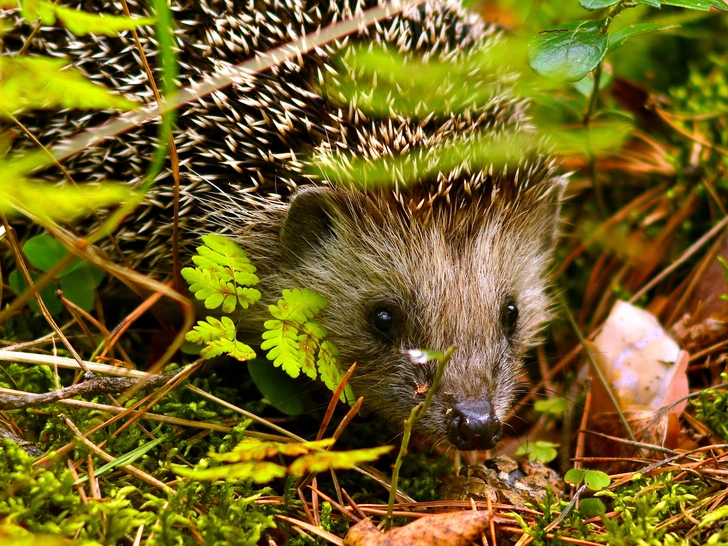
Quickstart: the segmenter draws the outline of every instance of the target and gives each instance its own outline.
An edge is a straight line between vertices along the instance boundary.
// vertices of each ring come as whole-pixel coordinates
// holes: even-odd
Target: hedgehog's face
[[[358,361],[358,370],[352,382],[356,394],[365,396],[365,407],[399,426],[424,396],[434,376],[435,364],[414,365],[402,351],[414,348],[436,350],[457,346],[427,415],[419,422],[418,432],[436,442],[448,441],[459,449],[489,449],[502,438],[502,421],[512,402],[524,348],[532,344],[549,311],[543,278],[552,245],[560,192],[558,187],[553,196],[518,209],[492,206],[478,210],[461,210],[458,215],[438,213],[425,222],[404,215],[379,197],[317,189],[304,192],[294,199],[281,236],[291,286],[311,288],[330,300],[322,320],[331,340],[340,348],[343,365]]]

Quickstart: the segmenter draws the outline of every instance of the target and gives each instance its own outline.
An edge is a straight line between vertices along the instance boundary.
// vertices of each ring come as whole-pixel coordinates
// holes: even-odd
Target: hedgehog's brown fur
[[[447,438],[445,416],[456,400],[487,398],[501,420],[510,405],[524,347],[530,344],[549,313],[544,280],[553,242],[563,181],[554,176],[552,162],[545,156],[523,157],[516,168],[456,169],[425,176],[391,190],[354,191],[310,171],[311,156],[328,163],[344,156],[367,159],[405,157],[414,148],[436,157],[438,146],[455,138],[467,143],[484,133],[490,136],[518,131],[524,123],[524,103],[496,84],[489,99],[460,111],[428,114],[413,116],[393,106],[388,117],[368,115],[352,104],[325,97],[321,87],[326,73],[340,80],[354,80],[354,71],[332,64],[333,55],[355,40],[372,39],[375,47],[387,45],[410,57],[473,64],[478,54],[499,43],[494,29],[449,0],[426,0],[423,4],[264,74],[251,76],[180,111],[176,138],[182,173],[181,220],[188,247],[198,243],[189,233],[226,230],[246,249],[259,270],[262,293],[273,302],[284,288],[310,288],[330,300],[322,322],[341,351],[343,363],[359,362],[354,388],[378,414],[399,425],[419,399],[415,390],[431,381],[432,366],[415,367],[395,350],[415,347],[441,350],[454,343],[459,347],[445,374],[443,385],[419,431],[438,442]],[[268,0],[237,2],[230,0],[180,0],[176,6],[183,85],[343,18],[373,2]],[[152,97],[131,36],[83,42],[60,30],[38,34],[30,49],[69,57],[92,77],[134,97]],[[132,264],[163,268],[171,232],[171,184],[166,173],[133,223],[120,232],[121,244]],[[147,126],[112,143],[103,150],[91,150],[66,165],[77,180],[105,178],[142,180],[157,129]],[[105,115],[69,113],[42,117],[44,143],[69,134],[69,127],[96,125]],[[386,342],[374,335],[367,320],[372,307],[384,303],[397,311],[397,338]],[[517,329],[509,339],[503,332],[499,314],[506,298],[513,299],[520,311]],[[246,326],[257,335],[263,319],[250,314]],[[151,29],[141,28],[141,42],[152,51]],[[444,80],[444,93],[461,93],[457,82]],[[21,46],[12,36],[5,39],[9,52]],[[495,77],[482,71],[484,80]]]

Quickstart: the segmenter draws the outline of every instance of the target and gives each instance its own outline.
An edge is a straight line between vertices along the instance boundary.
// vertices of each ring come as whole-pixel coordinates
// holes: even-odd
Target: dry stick
[[[173,425],[217,431],[224,433],[231,433],[232,427],[210,423],[195,421],[146,412],[142,416],[146,420],[161,422]],[[68,406],[113,413],[123,413],[127,408],[71,399],[64,399],[54,402],[56,403]],[[0,388],[0,394],[19,396],[31,396],[35,394],[11,389]],[[246,435],[258,436],[262,434],[251,431],[246,431]],[[129,415],[135,415],[141,413],[134,409]],[[263,435],[267,437],[272,435]]]
[[[105,140],[126,132],[150,120],[174,110],[187,103],[196,101],[239,80],[264,71],[305,54],[330,42],[344,37],[384,19],[386,19],[422,2],[422,0],[400,2],[395,0],[386,4],[353,14],[351,19],[342,20],[292,42],[277,47],[265,53],[259,53],[255,57],[232,67],[227,67],[191,84],[186,88],[162,100],[161,104],[153,104],[120,115],[94,128],[83,132],[61,144],[52,150],[54,159],[60,161],[76,154],[87,148],[98,145]]]
[[[345,546],[344,542],[341,538],[318,527],[316,527],[306,522],[278,514],[275,517],[290,524],[295,527],[299,527],[328,541],[337,546]]]
[[[673,324],[678,320],[679,316],[698,285],[703,279],[706,270],[715,262],[715,258],[718,256],[724,245],[724,241],[718,237],[706,254],[697,268],[691,271],[688,285],[680,291],[680,296],[670,316],[665,322],[668,326]]]
[[[349,381],[357,366],[355,361],[349,368],[343,377],[333,394],[330,401],[318,431],[316,438],[317,441],[322,439],[326,429],[333,415],[335,408],[340,397]]]
[[[332,437],[336,442],[348,425],[358,413],[365,398],[360,397],[347,413],[337,428]],[[316,474],[315,472],[311,472],[307,476],[300,478],[295,487],[300,488],[309,484],[311,480]],[[328,450],[331,446],[329,446],[324,450]],[[339,501],[343,504],[343,498]]]
[[[644,294],[655,286],[691,257],[695,253],[708,241],[723,229],[728,223],[728,215],[717,224],[692,245],[674,262],[640,289],[628,302],[633,303]]]
[[[95,377],[95,378],[51,392],[36,394],[29,393],[23,396],[19,396],[11,394],[0,394],[0,410],[7,410],[20,409],[53,403],[65,399],[85,395],[95,396],[107,394],[118,394],[130,388],[143,380],[117,377]],[[157,377],[144,383],[144,388],[154,388],[163,384],[185,369],[179,369]]]

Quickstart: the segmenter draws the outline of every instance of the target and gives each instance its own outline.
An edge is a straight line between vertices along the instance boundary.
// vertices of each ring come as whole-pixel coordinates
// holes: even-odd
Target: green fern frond
[[[209,343],[221,339],[231,340],[235,339],[235,326],[232,320],[228,317],[223,317],[220,319],[213,317],[207,317],[205,321],[198,321],[191,331],[186,334],[186,339],[191,342],[196,344]]]
[[[202,358],[208,359],[225,354],[242,361],[246,361],[256,357],[254,350],[247,345],[235,339],[236,333],[235,323],[228,317],[224,316],[219,320],[214,317],[207,317],[205,321],[199,321],[185,337],[187,341],[198,344],[206,344],[200,352]]]
[[[266,329],[262,336],[264,341],[261,345],[261,350],[269,350],[266,356],[276,367],[280,367],[293,378],[299,377],[301,369],[298,342],[298,330],[296,326],[286,321],[274,320],[266,321],[264,325]]]
[[[236,279],[236,283],[246,286],[255,286],[258,282],[258,278],[254,275],[256,268],[252,265],[245,252],[231,240],[219,235],[210,234],[202,236],[204,245],[197,249],[198,255],[193,258],[194,263],[201,268],[222,273],[227,271],[231,276],[230,280],[237,274],[246,274],[251,276],[249,281],[241,280],[247,278],[243,275]]]
[[[343,372],[340,365],[338,348],[331,341],[323,341],[320,345],[317,362],[318,369],[321,379],[328,388],[333,391],[337,388],[343,377]],[[355,394],[348,383],[340,397],[340,401],[352,404],[355,400]]]
[[[255,267],[251,264],[244,251],[233,242],[221,236],[215,235],[206,235],[202,237],[205,244],[197,249],[198,255],[192,258],[197,267],[186,267],[180,272],[190,286],[190,290],[198,300],[203,300],[207,309],[221,308],[224,313],[229,314],[235,311],[237,306],[246,309],[260,299],[261,293],[253,287],[260,281],[255,274]]]
[[[301,290],[297,289],[282,291],[283,299],[279,300],[277,305],[271,305],[269,309],[272,316],[280,320],[286,321],[290,321],[301,324],[311,319],[326,306],[327,302],[325,298],[306,289]]]

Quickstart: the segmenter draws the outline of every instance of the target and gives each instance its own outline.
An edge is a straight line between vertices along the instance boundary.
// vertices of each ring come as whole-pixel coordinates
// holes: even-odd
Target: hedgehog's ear
[[[291,200],[287,214],[282,226],[280,234],[281,249],[284,260],[294,263],[304,261],[311,252],[317,250],[335,235],[335,219],[341,212],[340,208],[336,201],[336,190],[324,187],[308,187],[295,194]]]

